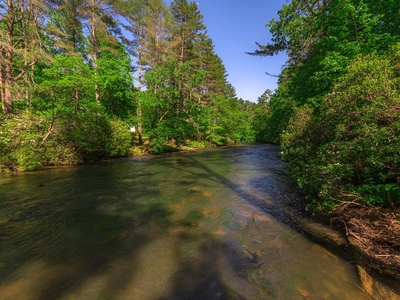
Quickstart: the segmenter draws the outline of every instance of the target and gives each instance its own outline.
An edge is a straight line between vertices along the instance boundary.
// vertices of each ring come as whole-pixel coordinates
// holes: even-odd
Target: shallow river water
[[[234,147],[107,161],[75,167],[49,169],[37,172],[17,174],[0,174],[0,299],[136,299],[140,300],[181,299],[371,299],[362,290],[355,270],[351,263],[340,258],[297,232],[279,219],[279,204],[297,196],[290,186],[284,166],[278,155],[279,148],[271,145],[241,145]]]

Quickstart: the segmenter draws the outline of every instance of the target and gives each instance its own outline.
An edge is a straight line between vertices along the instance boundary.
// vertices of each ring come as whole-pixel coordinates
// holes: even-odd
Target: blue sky
[[[245,52],[251,52],[257,49],[255,42],[266,44],[270,42],[271,36],[268,28],[264,25],[273,18],[277,19],[277,12],[288,0],[196,0],[199,8],[204,18],[204,23],[207,28],[208,34],[213,41],[215,46],[215,51],[223,61],[228,74],[228,81],[235,87],[238,97],[255,102],[259,96],[261,96],[266,89],[274,90],[277,86],[277,78],[266,75],[265,72],[272,74],[279,74],[286,60],[286,56],[284,54],[272,57],[256,57],[245,54]],[[168,5],[170,0],[166,0]]]

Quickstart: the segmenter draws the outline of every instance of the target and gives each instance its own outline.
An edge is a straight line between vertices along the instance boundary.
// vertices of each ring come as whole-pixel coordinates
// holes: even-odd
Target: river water
[[[286,172],[278,154],[279,148],[271,145],[240,145],[235,147],[201,150],[196,152],[176,153],[157,156],[113,160],[73,167],[49,169],[30,173],[0,174],[0,299],[136,299],[140,300],[181,299],[371,299],[362,290],[355,270],[351,263],[338,257],[321,246],[312,242],[280,220],[279,209],[285,201],[299,197],[290,185]]]

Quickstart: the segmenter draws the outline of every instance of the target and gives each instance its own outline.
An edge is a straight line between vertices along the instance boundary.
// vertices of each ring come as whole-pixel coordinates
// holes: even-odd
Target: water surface
[[[355,270],[351,263],[336,256],[321,246],[310,241],[280,220],[278,208],[289,200],[298,197],[291,187],[284,166],[278,155],[279,148],[271,145],[243,145],[234,147],[107,161],[75,167],[51,169],[30,173],[0,175],[0,299],[216,299],[370,299],[362,290]]]

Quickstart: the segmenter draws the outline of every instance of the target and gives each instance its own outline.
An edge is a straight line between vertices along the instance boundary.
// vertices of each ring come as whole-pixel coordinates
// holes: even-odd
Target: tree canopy
[[[0,128],[0,170],[32,170],[48,164],[67,164],[106,157],[130,155],[134,146],[143,144],[146,139],[151,152],[158,153],[168,150],[170,146],[221,144],[254,139],[250,123],[250,112],[242,109],[233,87],[227,81],[227,74],[222,61],[214,51],[213,42],[209,36],[197,3],[186,0],[174,0],[168,7],[163,0],[59,0],[2,0],[0,7],[0,73],[2,109]],[[129,128],[138,129],[133,135]]]

